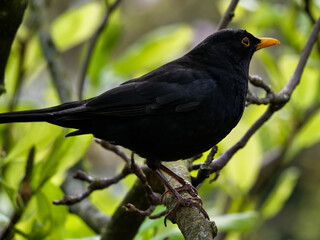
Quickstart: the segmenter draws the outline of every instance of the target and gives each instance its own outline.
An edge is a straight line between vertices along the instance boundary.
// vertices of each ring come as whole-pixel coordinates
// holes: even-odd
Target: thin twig
[[[273,92],[270,85],[266,84],[262,79],[260,76],[256,75],[249,75],[249,79],[248,77],[250,83],[256,87],[262,88],[262,89],[266,91],[266,93],[270,93]]]
[[[93,204],[91,203],[90,199],[87,198],[76,204],[68,206],[69,212],[78,215],[96,234],[101,234],[103,230],[106,225],[110,220],[110,216],[106,215],[101,211]],[[83,181],[79,181],[76,179],[85,179],[89,182],[94,179],[85,173],[80,171],[79,169],[82,169],[83,162],[81,159],[77,164],[73,166],[69,169],[66,177],[61,187],[65,195],[72,195],[80,192],[85,191],[85,185],[86,185]],[[75,173],[79,178],[75,179]],[[76,174],[79,172],[81,174]]]
[[[214,146],[211,150],[209,154],[208,154],[206,159],[204,163],[201,164],[196,178],[192,182],[194,186],[198,187],[204,180],[210,176],[210,169],[211,171],[210,165],[214,158],[214,157],[218,150],[218,147],[216,146]]]
[[[239,1],[240,0],[231,0],[231,1],[224,15],[220,21],[218,25],[217,30],[220,30],[226,28],[227,26],[231,21],[234,16],[234,12],[237,5]]]
[[[165,211],[164,211],[160,212],[160,213],[149,216],[150,219],[155,219],[160,218],[166,215],[168,213]]]
[[[87,177],[82,177],[86,174],[83,172],[81,172],[81,179],[86,180],[91,179],[93,179],[88,181],[90,181],[90,185],[88,186],[87,190],[82,193],[75,195],[65,196],[60,200],[52,201],[56,205],[71,205],[81,201],[82,200],[87,197],[94,191],[103,189],[109,187],[109,186],[118,182],[124,178],[131,173],[130,169],[127,164],[119,174],[118,174],[111,178],[104,178],[94,179],[91,177],[85,176]],[[79,174],[74,175],[78,177],[79,177]]]
[[[312,24],[314,24],[316,21],[313,15],[312,15],[310,3],[310,0],[305,0],[304,10],[306,13]],[[317,44],[318,51],[320,54],[320,42],[318,39]]]
[[[154,207],[161,204],[161,197],[153,191],[147,180],[146,176],[143,171],[140,165],[136,164],[135,160],[134,159],[134,153],[132,153],[131,160],[131,169],[134,174],[138,177],[142,184],[147,194],[148,200],[150,201],[151,205],[150,207],[154,206]],[[150,215],[152,212],[149,214]]]
[[[314,44],[318,38],[318,36],[320,29],[320,18],[318,18],[314,26],[306,44],[303,50],[298,64],[296,68],[294,73],[289,81],[285,86],[281,92],[278,94],[285,95],[283,94],[291,95],[293,91],[299,83],[305,66],[311,51]]]
[[[81,100],[83,96],[83,90],[85,81],[85,77],[89,66],[90,60],[92,55],[98,39],[100,35],[107,25],[109,21],[111,13],[117,8],[121,1],[122,0],[116,0],[113,4],[108,7],[96,31],[91,38],[89,44],[89,48],[86,56],[84,62],[83,66],[81,70],[79,82],[78,95],[79,100]]]
[[[240,149],[244,147],[253,134],[271,117],[274,111],[273,111],[271,106],[269,106],[263,115],[254,123],[240,140],[234,145],[229,149],[220,155],[217,159],[212,162],[210,166],[211,168],[211,173],[216,172],[224,167],[235,153]]]
[[[150,216],[153,212],[155,209],[157,205],[150,205],[150,207],[146,210],[141,210],[137,208],[132,204],[130,203],[128,203],[123,206],[126,210],[130,212],[134,212],[142,216]]]
[[[96,144],[97,143],[107,150],[114,152],[117,155],[127,163],[125,164],[129,164],[130,160],[130,159],[119,147],[112,144],[104,140],[99,139],[95,139]]]

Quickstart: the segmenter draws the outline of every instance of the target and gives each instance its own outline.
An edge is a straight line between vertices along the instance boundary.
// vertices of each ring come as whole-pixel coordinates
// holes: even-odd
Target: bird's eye
[[[248,47],[250,46],[250,42],[248,38],[249,37],[244,37],[241,42],[243,46]]]

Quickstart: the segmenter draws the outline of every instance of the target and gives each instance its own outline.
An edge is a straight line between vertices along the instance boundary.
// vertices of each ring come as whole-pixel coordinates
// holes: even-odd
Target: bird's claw
[[[188,198],[184,198],[182,197],[178,199],[174,206],[166,215],[164,221],[164,225],[167,226],[166,223],[167,219],[172,220],[172,219],[175,215],[177,211],[181,206],[188,207],[195,207],[199,209],[199,212],[201,212],[205,218],[209,220],[209,217],[207,213],[203,208],[202,205],[202,201],[200,197],[198,196],[196,197]]]
[[[164,221],[165,227],[167,219],[171,220],[173,218],[180,206],[189,207],[194,207],[198,208],[200,213],[201,212],[204,216],[205,218],[209,219],[207,212],[203,209],[202,204],[203,204],[202,200],[199,196],[198,194],[198,190],[188,182],[186,180],[185,184],[180,187],[175,188],[176,192],[186,191],[193,197],[189,198],[184,198],[181,196],[178,198],[176,198],[176,203],[172,209],[166,214]],[[172,193],[168,190],[163,193],[163,194],[161,198],[161,202],[164,202],[164,196],[168,193]]]
[[[201,205],[202,203],[202,201],[198,194],[198,192],[197,188],[196,188],[191,184],[189,182],[185,181],[183,185],[179,187],[175,188],[175,189],[177,192],[186,191],[193,197],[199,199],[196,201],[200,202]],[[162,194],[161,201],[162,203],[164,199],[164,197],[167,193],[171,193],[169,192],[171,191],[167,190]]]

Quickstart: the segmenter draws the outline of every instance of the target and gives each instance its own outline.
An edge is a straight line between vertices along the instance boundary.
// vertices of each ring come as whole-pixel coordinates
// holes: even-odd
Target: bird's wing
[[[203,74],[189,69],[187,70],[168,71],[152,72],[140,78],[129,81],[124,84],[112,89],[93,99],[86,104],[88,112],[100,115],[127,116],[132,116],[164,113],[173,112],[185,112],[192,111],[200,105],[206,95],[206,93],[212,86],[212,82],[205,78]]]

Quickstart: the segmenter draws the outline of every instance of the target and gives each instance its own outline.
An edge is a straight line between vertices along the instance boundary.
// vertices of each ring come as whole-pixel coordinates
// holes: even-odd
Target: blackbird
[[[173,161],[192,157],[206,151],[223,139],[238,123],[244,110],[248,85],[248,78],[249,64],[254,52],[259,49],[278,44],[278,40],[270,38],[256,38],[245,30],[235,29],[226,29],[215,32],[185,55],[158,68],[140,77],[128,81],[98,96],[86,100],[70,102],[57,106],[43,109],[4,113],[0,114],[0,123],[19,122],[34,122],[43,121],[63,127],[79,129],[66,136],[72,136],[84,134],[92,134],[96,137],[127,148],[147,159],[147,164],[162,180],[169,190],[177,200],[177,205],[171,210],[167,216],[172,217],[180,205],[198,207],[207,218],[208,216],[199,204],[199,200],[196,189],[186,181],[162,165],[160,161]],[[182,198],[178,191],[172,187],[162,174],[160,170],[164,171],[179,181],[182,185],[180,189],[187,189],[194,198],[190,199]]]

